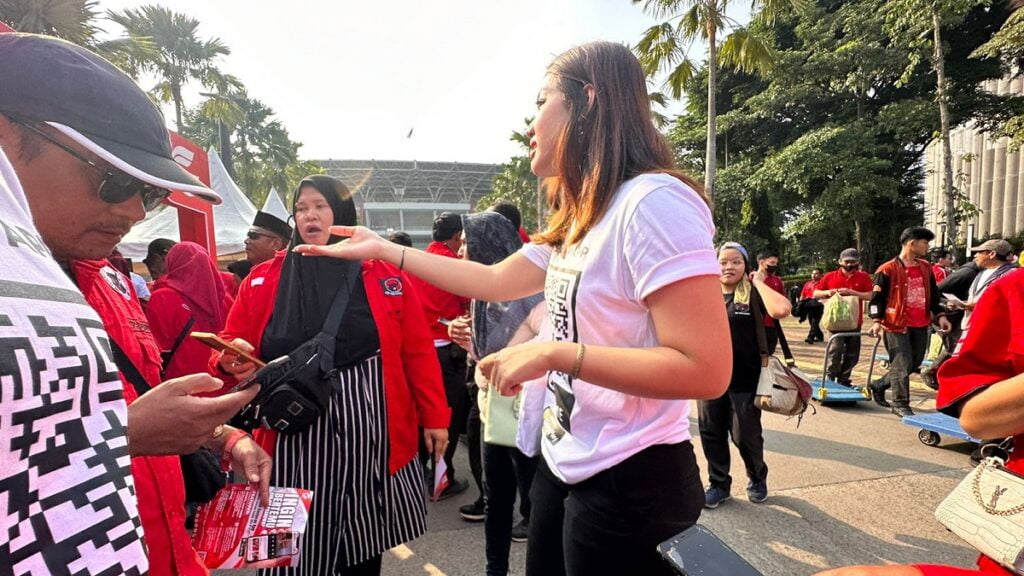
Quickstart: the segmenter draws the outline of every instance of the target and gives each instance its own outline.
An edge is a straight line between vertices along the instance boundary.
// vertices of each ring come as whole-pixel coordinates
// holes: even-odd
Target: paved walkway
[[[713,510],[705,511],[700,521],[768,576],[802,576],[830,567],[863,563],[900,563],[929,562],[971,566],[975,553],[933,519],[933,510],[969,469],[970,445],[944,437],[940,447],[928,447],[917,441],[917,430],[903,425],[894,415],[870,402],[861,402],[853,406],[816,406],[817,414],[808,413],[797,427],[797,420],[765,414],[766,460],[770,468],[768,503],[757,505],[746,501],[744,474],[738,454],[733,453],[734,499]],[[476,498],[474,487],[452,500],[428,505],[428,534],[385,554],[383,574],[401,576],[447,575],[452,576],[478,576],[485,573],[483,526],[461,521],[457,507]],[[799,365],[810,374],[820,373],[824,346],[803,344],[807,325],[785,322]],[[914,410],[934,410],[934,393],[917,382],[911,393]],[[512,575],[522,575],[526,544],[512,544]],[[458,477],[469,477],[464,448],[455,454]],[[855,379],[867,377],[863,363],[855,373]],[[863,357],[866,361],[869,342],[865,337]],[[690,430],[698,437],[695,417]],[[704,469],[704,460],[698,447],[698,461]]]

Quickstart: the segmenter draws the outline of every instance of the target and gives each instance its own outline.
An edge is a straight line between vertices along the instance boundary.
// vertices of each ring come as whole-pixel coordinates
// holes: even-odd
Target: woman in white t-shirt
[[[483,301],[510,301],[544,290],[554,338],[552,342],[537,342],[506,348],[483,359],[478,367],[503,394],[514,394],[525,381],[548,377],[543,419],[542,460],[531,493],[533,504],[527,559],[527,574],[673,574],[657,555],[655,545],[695,523],[705,502],[689,429],[690,399],[718,398],[727,388],[731,366],[729,329],[721,301],[710,211],[697,183],[674,170],[671,150],[652,122],[645,77],[635,56],[623,45],[596,41],[566,51],[551,63],[537,101],[538,113],[529,130],[531,170],[544,181],[553,211],[546,230],[518,253],[492,266],[435,256],[387,242],[366,227],[334,227],[332,233],[351,238],[333,246],[297,248],[305,254],[384,259],[445,290]]]

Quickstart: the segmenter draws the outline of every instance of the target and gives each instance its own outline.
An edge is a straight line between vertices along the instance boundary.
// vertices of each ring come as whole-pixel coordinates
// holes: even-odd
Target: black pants
[[[455,344],[449,344],[436,348],[446,395],[447,402],[451,410],[451,417],[448,430],[449,438],[449,444],[444,456],[449,481],[454,481],[455,475],[452,459],[458,445],[458,437],[462,432],[467,420],[469,398],[465,383],[466,373],[466,352]],[[419,441],[420,445],[420,459],[425,471],[434,469],[426,464],[430,459],[421,433]],[[430,475],[431,482],[434,476]]]
[[[919,369],[927,351],[928,345],[928,326],[918,328],[908,328],[903,334],[886,331],[884,335],[884,343],[890,359],[888,372],[885,378],[885,384],[880,389],[892,388],[892,406],[897,407],[909,407],[909,374]]]
[[[485,525],[486,555],[487,561],[486,576],[504,576],[508,575],[513,514],[517,491],[520,496],[520,513],[528,522],[531,514],[531,505],[529,493],[536,470],[538,458],[528,457],[516,448],[485,443],[483,447],[483,458],[484,470],[487,479],[486,488],[487,499]]]
[[[809,326],[809,331],[807,336],[807,340],[824,340],[824,335],[820,327],[820,321],[823,315],[824,307],[818,300],[806,300],[803,304],[806,314]]]
[[[764,443],[761,419],[761,411],[753,405],[755,393],[728,392],[718,399],[698,402],[699,420],[699,430],[703,451],[708,462],[710,485],[730,492],[732,479],[730,475],[731,457],[729,442],[730,436],[734,445],[738,448],[750,481],[766,481],[768,469],[764,461]]]
[[[861,345],[861,337],[858,330],[853,332],[835,332],[830,334],[846,334],[850,333],[857,334],[856,336],[845,336],[837,338],[831,341],[828,357],[827,375],[828,379],[845,385],[851,385],[852,372],[859,360]]]
[[[483,501],[485,492],[483,477],[483,464],[481,448],[482,442],[480,412],[477,400],[478,388],[473,379],[475,374],[476,364],[471,362],[467,370],[467,383],[469,400],[468,405],[468,413],[465,430],[470,470],[479,493],[479,500]]]
[[[695,524],[702,510],[704,502],[699,470],[691,442],[652,446],[620,463],[576,485],[566,486],[556,479],[542,459],[531,492],[532,511],[529,529],[526,569],[527,576],[579,576],[600,574],[619,575],[673,576],[677,573],[657,554],[656,545]]]

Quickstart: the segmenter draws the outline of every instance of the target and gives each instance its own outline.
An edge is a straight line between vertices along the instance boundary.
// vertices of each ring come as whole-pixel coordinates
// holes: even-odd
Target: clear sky
[[[576,44],[599,39],[635,44],[644,30],[655,22],[628,0],[394,0],[381,1],[177,0],[163,4],[200,20],[200,35],[220,37],[233,51],[221,67],[242,79],[251,95],[272,107],[295,139],[305,144],[299,153],[305,159],[390,159],[501,163],[518,152],[507,136],[532,114],[546,65],[559,53]],[[150,3],[136,0],[100,0],[98,8],[115,10]],[[192,106],[199,102],[196,87],[187,98]]]

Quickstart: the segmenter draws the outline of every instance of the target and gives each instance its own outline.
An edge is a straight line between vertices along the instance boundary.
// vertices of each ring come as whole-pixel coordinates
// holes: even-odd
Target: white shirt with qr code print
[[[9,162],[0,149],[0,379],[0,574],[36,575],[141,575],[149,571],[131,474],[126,432],[127,410],[122,393],[122,385],[111,358],[102,322],[51,256],[33,226],[26,201]]]
[[[592,228],[583,241],[561,253],[548,246],[528,244],[520,252],[535,265],[546,270],[545,296],[554,339],[596,346],[625,347],[652,347],[658,345],[653,320],[644,299],[661,288],[689,277],[721,275],[713,245],[714,228],[708,207],[696,192],[677,179],[663,174],[645,174],[626,182],[620,188],[603,218]],[[559,372],[550,372],[544,406],[541,448],[552,471],[566,483],[577,483],[615,465],[650,446],[689,441],[689,401],[642,398],[604,388]]]

